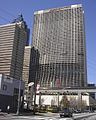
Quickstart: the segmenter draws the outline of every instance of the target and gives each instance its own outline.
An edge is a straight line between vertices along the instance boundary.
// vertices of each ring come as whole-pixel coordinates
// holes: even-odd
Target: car
[[[60,113],[60,115],[61,119],[63,117],[72,117],[73,115],[71,114],[73,114],[71,110],[69,108],[64,108]]]
[[[77,110],[73,110],[74,113],[81,113],[81,110],[75,109]]]

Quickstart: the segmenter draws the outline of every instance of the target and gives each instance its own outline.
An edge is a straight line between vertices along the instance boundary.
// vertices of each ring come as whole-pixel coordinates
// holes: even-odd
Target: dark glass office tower
[[[85,37],[84,18],[84,12],[81,4],[77,5],[72,5],[67,7],[51,9],[47,10],[38,11],[34,13],[34,19],[33,38],[33,46],[37,49],[38,49],[40,55],[39,64],[38,74],[36,78],[35,78],[42,87],[82,87],[87,85],[87,79],[86,60],[86,52]]]

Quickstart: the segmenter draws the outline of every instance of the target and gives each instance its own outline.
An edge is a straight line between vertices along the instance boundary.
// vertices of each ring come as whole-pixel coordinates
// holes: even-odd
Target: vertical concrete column
[[[39,108],[41,105],[41,91],[39,94]]]
[[[82,111],[82,93],[80,92],[78,92],[78,101],[77,106],[80,111]]]
[[[30,93],[30,102],[32,103],[30,103],[32,108],[33,104],[33,86],[31,86]]]
[[[57,105],[59,108],[59,97],[60,93],[58,91],[57,96]]]

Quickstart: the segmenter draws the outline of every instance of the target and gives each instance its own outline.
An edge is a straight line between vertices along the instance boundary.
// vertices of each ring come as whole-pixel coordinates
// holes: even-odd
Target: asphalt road
[[[91,114],[89,113],[78,114],[76,115],[77,114],[73,115],[73,118],[60,118],[58,113],[46,113],[38,115],[30,115],[22,116],[24,115],[18,116],[14,114],[10,114],[4,113],[6,114],[1,113],[3,114],[0,114],[0,120],[96,120],[96,112],[95,115],[90,117],[86,117],[83,119],[75,119],[86,115],[87,115]]]
[[[96,115],[86,118],[80,120],[96,120]]]

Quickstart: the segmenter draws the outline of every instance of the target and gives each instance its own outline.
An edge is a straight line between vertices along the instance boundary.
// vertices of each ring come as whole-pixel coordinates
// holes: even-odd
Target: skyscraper
[[[0,25],[0,73],[2,73],[9,76],[17,79],[21,79],[22,75],[23,63],[24,54],[24,50],[28,35],[27,32],[27,27],[24,21],[23,20],[22,16],[21,15],[22,20],[18,19],[18,21],[15,20],[15,21],[9,24],[4,25]]]
[[[47,10],[43,10],[35,12],[34,15],[34,19],[33,38],[33,46],[38,50],[40,54],[38,75],[37,79],[40,85],[40,86],[45,87],[43,86],[50,87],[79,87],[83,86],[82,87],[87,85],[87,79],[86,60],[86,50],[85,37],[84,18],[84,12],[81,4],[77,5],[72,5],[67,7],[57,8]]]
[[[36,76],[37,66],[39,62],[38,63],[39,57],[39,55],[38,50],[34,49],[34,47],[32,46],[27,46],[25,47],[24,58],[23,69],[22,78],[25,82],[25,86],[24,99],[27,103],[27,107],[31,107],[29,106],[33,104],[32,100],[33,98],[34,90],[36,83],[32,83],[36,78]]]
[[[27,99],[28,91],[29,75],[30,61],[31,52],[31,48],[33,47],[30,46],[25,46],[24,57],[23,68],[22,79],[24,80],[25,84],[25,90],[24,94],[26,99]]]

